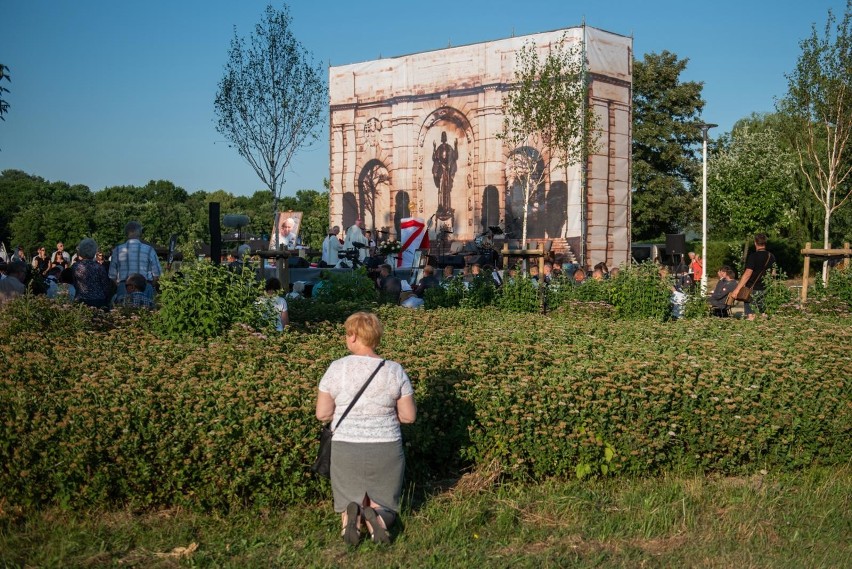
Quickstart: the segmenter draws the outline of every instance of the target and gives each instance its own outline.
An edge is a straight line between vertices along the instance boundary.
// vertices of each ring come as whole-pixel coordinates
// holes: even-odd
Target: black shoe
[[[343,532],[343,539],[346,544],[352,546],[357,546],[360,540],[360,536],[358,520],[360,509],[357,503],[351,502],[347,507],[346,511],[347,515],[347,523]]]
[[[379,544],[390,544],[390,538],[385,528],[380,524],[378,515],[372,507],[365,507],[363,511],[364,518],[370,525],[372,529],[371,537],[373,542]]]

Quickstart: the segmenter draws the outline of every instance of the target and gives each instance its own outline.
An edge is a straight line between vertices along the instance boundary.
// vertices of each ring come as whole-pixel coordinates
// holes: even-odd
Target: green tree
[[[314,64],[309,53],[305,50],[292,33],[289,11],[286,5],[278,12],[268,5],[263,18],[256,26],[249,45],[235,33],[224,75],[219,83],[214,108],[218,118],[217,129],[249,164],[274,196],[273,209],[277,211],[278,201],[285,183],[285,173],[296,150],[318,137],[317,131],[327,111],[327,88],[322,67]]]
[[[730,135],[721,137],[716,150],[711,156],[708,166],[708,191],[709,217],[719,231],[745,239],[744,258],[753,235],[758,232],[775,230],[789,218],[788,199],[790,195],[795,172],[795,165],[791,154],[781,143],[777,132],[773,128],[753,129],[746,123],[735,127]]]
[[[93,234],[92,214],[94,210],[90,196],[86,199],[51,202],[35,202],[19,211],[10,224],[13,242],[24,246],[28,253],[32,253],[38,245],[44,245],[49,248],[59,241],[64,242],[68,251],[73,253],[79,241]]]
[[[699,82],[682,82],[680,78],[689,60],[679,58],[668,50],[658,54],[646,54],[643,60],[634,61],[633,78],[633,150],[632,238],[637,241],[657,239],[664,234],[681,231],[699,220],[700,203],[692,189],[701,173],[700,145],[702,141],[700,129],[695,126],[705,103],[701,97],[703,84]]]
[[[522,232],[522,245],[526,246],[528,214],[531,196],[545,181],[551,168],[561,168],[567,171],[569,167],[584,160],[596,138],[591,135],[596,125],[595,114],[589,111],[587,70],[581,46],[568,44],[568,38],[564,37],[549,47],[544,57],[534,42],[527,42],[518,53],[514,87],[505,96],[503,106],[504,119],[502,132],[497,136],[509,145],[508,165],[509,184],[520,183],[524,193]],[[547,148],[552,164],[545,164],[541,152]]]
[[[187,239],[192,222],[192,216],[187,205],[188,195],[185,190],[166,180],[151,181],[143,187],[131,186],[120,186],[110,187],[94,194],[94,198],[97,205],[95,229],[98,242],[103,248],[110,248],[124,240],[124,225],[131,220],[138,220],[144,227],[143,239],[155,245],[165,247],[168,243],[171,235],[176,234],[183,240]]]
[[[0,176],[0,241],[8,243],[11,237],[10,223],[17,215],[23,207],[32,202],[33,198],[39,194],[41,186],[46,185],[46,181],[36,176],[32,176],[22,171],[16,170],[4,170]]]
[[[812,26],[811,35],[800,42],[801,54],[793,71],[788,76],[788,94],[778,104],[779,110],[791,118],[793,143],[798,157],[799,167],[810,190],[823,209],[823,247],[830,248],[830,224],[832,215],[847,202],[852,194],[852,0],[847,0],[844,16],[839,23],[830,9],[822,36],[817,32],[816,24]],[[828,266],[824,263],[822,280],[826,281]]]
[[[14,170],[6,170],[0,178],[0,231],[3,239],[10,239],[10,244],[21,245],[30,253],[39,245],[52,246],[57,241],[64,241],[71,252],[82,237],[91,236],[93,207],[92,195],[88,187],[81,185],[71,185],[65,182],[49,182],[39,177]]]

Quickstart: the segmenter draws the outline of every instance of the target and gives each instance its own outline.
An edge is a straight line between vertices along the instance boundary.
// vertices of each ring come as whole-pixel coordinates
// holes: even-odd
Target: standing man
[[[363,232],[364,224],[361,219],[356,219],[355,223],[347,229],[344,244],[344,249],[357,248],[359,260],[363,263],[367,256],[368,250],[368,244]]]
[[[751,288],[752,292],[751,302],[744,302],[744,312],[749,321],[755,319],[755,308],[759,314],[764,314],[764,296],[765,292],[764,277],[776,261],[774,255],[766,249],[767,241],[766,234],[758,233],[754,237],[755,251],[748,255],[743,275],[732,294],[736,297],[743,287]]]
[[[340,232],[339,226],[333,226],[330,230],[322,245],[322,260],[325,265],[333,267],[339,262],[339,258],[340,242],[338,237]]]
[[[60,241],[56,245],[56,250],[51,256],[54,265],[60,265],[63,269],[69,267],[71,263],[71,258],[70,254],[66,251],[65,252],[64,243]],[[61,256],[65,264],[61,264],[58,262],[57,255]]]
[[[375,239],[373,239],[371,231],[367,230],[364,234],[368,244],[369,256],[373,256],[375,253],[377,245]]]
[[[143,275],[147,283],[145,293],[148,298],[153,299],[154,295],[153,285],[161,275],[161,267],[156,252],[153,247],[140,241],[143,227],[136,221],[129,221],[125,227],[125,233],[127,237],[127,241],[116,246],[113,250],[109,268],[109,276],[117,284],[116,303],[120,303],[127,293],[125,284],[128,277],[132,274],[137,273]]]

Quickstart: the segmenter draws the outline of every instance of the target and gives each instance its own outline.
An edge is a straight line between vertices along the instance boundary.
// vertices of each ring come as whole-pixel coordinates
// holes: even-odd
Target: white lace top
[[[341,424],[335,431],[334,441],[365,443],[380,442],[393,442],[401,439],[400,426],[396,410],[396,403],[399,398],[413,394],[413,388],[406,373],[400,364],[387,360]],[[319,390],[331,395],[335,402],[334,417],[330,426],[334,427],[354,397],[382,360],[366,356],[350,355],[332,362],[319,384]]]

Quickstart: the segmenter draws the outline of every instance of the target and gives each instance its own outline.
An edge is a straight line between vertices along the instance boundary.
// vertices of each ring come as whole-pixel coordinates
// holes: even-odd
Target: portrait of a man
[[[285,211],[287,212],[277,212],[274,222],[269,247],[271,249],[295,249],[298,243],[298,234],[302,217],[302,212]]]

